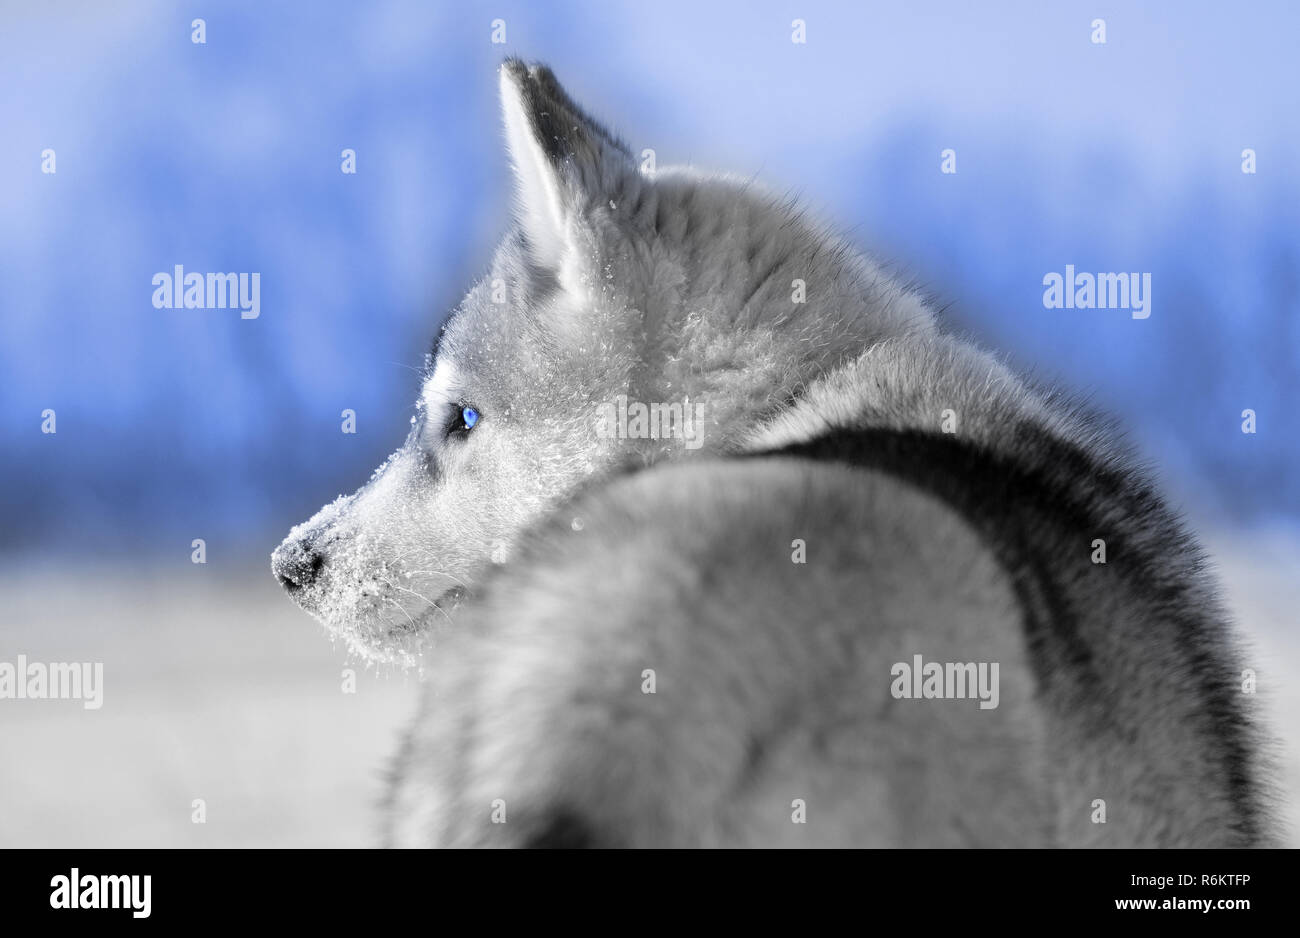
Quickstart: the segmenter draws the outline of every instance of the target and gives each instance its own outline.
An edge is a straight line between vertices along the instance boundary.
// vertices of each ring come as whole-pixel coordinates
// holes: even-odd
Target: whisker
[[[388,597],[383,597],[385,601],[391,604],[397,608],[405,615],[410,622],[412,632],[418,631],[418,626],[415,621],[405,609],[398,603],[394,600]]]
[[[391,588],[409,593],[424,601],[430,608],[439,612],[450,625],[452,621],[446,610],[442,609],[435,601],[430,599],[426,596],[414,590],[394,584],[381,576],[377,577]],[[384,597],[388,602],[392,602],[397,605],[396,601],[388,597]],[[405,609],[399,605],[399,606],[405,614]],[[412,625],[418,627],[412,619]]]
[[[409,574],[430,574],[445,577],[455,581],[460,587],[468,589],[468,584],[462,579],[452,574],[437,570],[411,570],[406,572]]]

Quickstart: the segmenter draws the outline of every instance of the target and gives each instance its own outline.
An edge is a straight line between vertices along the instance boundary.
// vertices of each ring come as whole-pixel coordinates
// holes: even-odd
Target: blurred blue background
[[[931,293],[953,323],[1045,377],[1060,378],[1119,415],[1183,507],[1226,524],[1291,526],[1300,515],[1300,246],[1298,5],[1279,3],[736,3],[321,3],[141,2],[9,4],[0,16],[0,436],[0,551],[31,556],[141,552],[188,555],[191,538],[205,537],[210,558],[264,558],[290,525],[356,484],[405,436],[423,353],[439,322],[484,265],[506,223],[509,183],[496,103],[496,67],[507,53],[547,61],[578,100],[657,161],[730,169],[792,192]],[[1152,317],[1138,322],[1121,310],[1044,310],[1042,277],[1069,264],[1081,270],[1152,272]],[[153,309],[151,276],[179,264],[191,271],[261,272],[261,317],[244,321],[235,310]],[[939,173],[942,149],[956,150],[958,173]],[[1258,434],[1240,432],[1242,409],[1258,412]],[[794,17],[807,21],[807,45],[789,41]],[[357,174],[339,172],[343,148],[357,151]],[[357,434],[340,433],[342,409],[357,411]],[[1241,173],[1241,150],[1257,151],[1258,173]],[[206,19],[206,44],[191,43],[192,18]],[[57,411],[57,434],[41,434],[43,409]],[[40,172],[43,149],[56,150],[57,174]],[[1089,41],[1096,17],[1106,19],[1107,44]],[[494,18],[506,20],[506,44],[490,42]]]

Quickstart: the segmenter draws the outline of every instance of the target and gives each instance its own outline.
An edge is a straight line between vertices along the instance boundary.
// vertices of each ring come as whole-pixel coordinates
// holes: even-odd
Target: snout
[[[272,570],[278,581],[291,595],[299,592],[314,584],[324,564],[324,557],[308,541],[301,539],[287,539],[272,553]]]

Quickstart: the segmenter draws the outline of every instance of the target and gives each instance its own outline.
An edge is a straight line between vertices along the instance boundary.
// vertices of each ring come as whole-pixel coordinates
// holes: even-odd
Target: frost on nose
[[[317,592],[312,588],[321,586],[323,568],[325,564],[325,551],[319,546],[324,544],[328,533],[355,496],[343,496],[326,506],[309,520],[293,527],[286,538],[274,551],[271,558],[272,573],[290,595],[301,605],[306,606],[305,600],[308,593]]]
[[[440,574],[442,560],[434,561],[425,549],[427,492],[433,483],[419,468],[419,454],[405,447],[390,456],[354,494],[342,496],[293,529],[272,554],[272,571],[295,604],[318,620],[329,632],[346,640],[351,651],[372,660],[413,661],[421,642],[425,616],[447,616],[444,607],[435,604],[458,579]]]
[[[297,593],[314,583],[324,563],[324,557],[306,539],[296,539],[291,536],[272,553],[272,570],[277,579],[290,594]]]

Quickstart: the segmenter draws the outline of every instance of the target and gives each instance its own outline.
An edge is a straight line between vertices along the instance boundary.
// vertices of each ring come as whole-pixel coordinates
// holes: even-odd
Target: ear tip
[[[512,88],[518,88],[522,83],[525,72],[521,61],[512,57],[504,60],[498,70],[499,85],[503,94]]]
[[[510,55],[503,60],[499,70],[502,81],[510,80],[517,84],[523,84],[532,78],[537,66],[531,66],[524,60],[518,56]]]
[[[551,69],[543,63],[538,62],[530,64],[518,56],[511,55],[505,58],[500,67],[500,76],[502,83],[511,82],[518,88],[530,83],[542,85],[555,83],[555,76]]]

